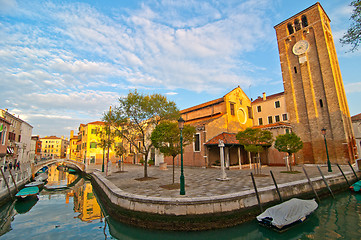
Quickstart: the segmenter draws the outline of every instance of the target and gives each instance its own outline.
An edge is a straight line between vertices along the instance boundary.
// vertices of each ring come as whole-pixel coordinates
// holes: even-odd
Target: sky
[[[6,109],[33,126],[33,134],[42,137],[54,135],[69,137],[71,129],[77,133],[79,125],[100,120],[110,106],[118,106],[118,99],[135,90],[144,94],[160,93],[176,103],[180,110],[219,98],[239,85],[249,97],[255,99],[264,92],[268,95],[283,92],[282,78],[276,36],[274,26],[315,3],[309,0],[298,1],[280,0],[145,0],[141,1],[133,0],[65,0],[33,1],[0,0],[0,109]],[[349,52],[350,47],[341,45],[339,41],[349,26],[352,9],[349,5],[351,0],[320,1],[331,20],[331,26],[350,110],[351,116],[361,113],[360,97],[361,91],[361,75],[358,71],[361,65],[361,50],[353,53]]]

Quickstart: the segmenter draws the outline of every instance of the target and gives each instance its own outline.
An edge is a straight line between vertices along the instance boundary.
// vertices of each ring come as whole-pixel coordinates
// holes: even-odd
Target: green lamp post
[[[185,195],[185,180],[183,172],[183,140],[182,131],[184,127],[184,122],[185,122],[183,118],[181,116],[178,121],[178,126],[180,130],[180,138],[181,156],[181,167],[180,184],[180,195]]]
[[[325,135],[326,137],[326,130],[324,127],[321,131],[321,132],[324,137],[325,149],[326,147],[327,160],[328,172],[332,172],[331,163],[330,163],[328,150],[326,138]]]

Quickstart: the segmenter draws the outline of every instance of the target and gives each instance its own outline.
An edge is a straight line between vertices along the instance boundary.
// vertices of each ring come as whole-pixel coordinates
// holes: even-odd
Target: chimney
[[[267,100],[266,99],[266,94],[267,93],[263,92],[263,101]]]

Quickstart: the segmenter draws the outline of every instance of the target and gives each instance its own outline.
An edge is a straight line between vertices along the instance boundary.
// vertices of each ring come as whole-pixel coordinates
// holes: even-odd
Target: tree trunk
[[[144,160],[144,178],[147,178],[148,176],[147,172],[148,158],[147,160],[149,151],[146,151],[144,155],[145,159]]]
[[[292,165],[292,153],[289,153],[288,159],[289,163],[290,172],[293,172]]]
[[[173,156],[173,178],[172,182],[174,185],[175,179],[174,181],[175,177],[175,165],[174,167],[175,156]]]

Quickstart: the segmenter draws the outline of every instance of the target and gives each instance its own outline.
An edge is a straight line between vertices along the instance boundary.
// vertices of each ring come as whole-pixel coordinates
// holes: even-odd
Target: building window
[[[280,118],[279,115],[276,115],[275,118],[275,122],[280,122]]]
[[[298,32],[301,28],[301,27],[300,23],[298,19],[297,18],[294,22],[296,32],[297,30]]]
[[[90,156],[90,163],[95,163],[95,156]]]
[[[320,106],[322,109],[323,107],[323,103],[322,99],[319,100]]]
[[[248,112],[248,117],[249,119],[253,119],[252,108],[249,106],[247,106]]]
[[[97,134],[97,129],[91,129],[91,134]]]
[[[195,152],[199,152],[200,150],[200,134],[195,134],[194,149]]]
[[[307,27],[308,25],[307,17],[304,15],[301,17],[302,25],[302,27]]]
[[[289,129],[286,129],[286,132],[287,134],[290,133]]]
[[[261,112],[262,108],[261,110],[261,106],[257,106],[257,112]]]
[[[258,123],[259,125],[263,125],[263,119],[262,118],[258,118]]]
[[[91,142],[90,144],[90,148],[97,148],[97,143],[95,142]]]
[[[294,69],[295,74],[297,74],[297,68],[295,66]]]
[[[275,108],[280,108],[280,102],[279,101],[275,101]]]
[[[236,105],[234,103],[230,103],[230,109],[231,115],[235,115],[234,105]]]
[[[283,114],[282,117],[283,121],[287,121],[288,119],[288,118],[287,114]]]
[[[288,29],[289,34],[293,34],[294,32],[294,31],[293,27],[291,23],[288,23],[287,27]]]
[[[268,124],[272,124],[273,123],[273,119],[272,116],[268,116]]]

